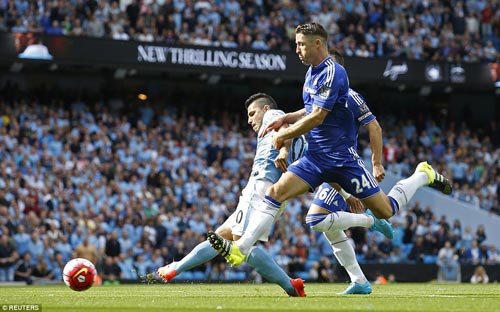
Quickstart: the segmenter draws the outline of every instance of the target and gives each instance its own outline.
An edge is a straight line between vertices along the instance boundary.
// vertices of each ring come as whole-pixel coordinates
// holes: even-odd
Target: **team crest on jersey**
[[[331,90],[330,88],[326,86],[322,86],[319,90],[318,93],[318,95],[322,98],[326,99],[330,97]]]

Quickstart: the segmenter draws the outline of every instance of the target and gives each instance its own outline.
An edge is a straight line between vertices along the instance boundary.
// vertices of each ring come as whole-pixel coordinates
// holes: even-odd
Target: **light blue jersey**
[[[251,177],[258,178],[264,178],[269,180],[273,183],[277,182],[283,172],[275,166],[274,161],[280,152],[272,146],[272,138],[273,132],[268,132],[263,138],[259,138],[257,142],[256,152],[252,169]],[[288,163],[291,164],[303,155],[307,147],[307,143],[303,135],[299,137],[294,138],[289,153]],[[262,125],[259,131],[259,135],[265,128],[266,130],[268,124],[277,117],[285,114],[283,111],[274,109],[266,111],[263,117]]]

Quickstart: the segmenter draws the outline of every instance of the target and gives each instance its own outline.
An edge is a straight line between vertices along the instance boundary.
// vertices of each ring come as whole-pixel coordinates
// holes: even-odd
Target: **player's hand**
[[[385,177],[385,171],[384,167],[380,164],[373,166],[373,175],[378,182],[381,182]]]
[[[273,130],[279,130],[284,123],[284,115],[282,115],[272,120],[268,125],[262,132],[259,136],[259,138],[260,138],[264,137],[267,133]]]
[[[275,149],[280,150],[283,145],[285,140],[278,134],[280,133],[275,133],[272,138],[272,144]]]
[[[281,148],[277,157],[274,162],[275,166],[279,169],[284,172],[286,172],[288,166],[288,162],[287,161],[289,153],[287,149],[283,148]]]
[[[352,213],[364,213],[365,209],[364,206],[360,200],[352,195],[345,200],[346,202],[349,206]]]

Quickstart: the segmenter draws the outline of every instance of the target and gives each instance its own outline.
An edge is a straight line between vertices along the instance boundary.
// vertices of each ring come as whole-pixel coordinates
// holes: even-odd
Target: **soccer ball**
[[[93,285],[97,275],[97,272],[92,262],[86,259],[82,258],[76,258],[69,261],[65,266],[63,270],[63,279],[66,285],[70,287],[72,290],[79,291],[83,291],[89,289]]]

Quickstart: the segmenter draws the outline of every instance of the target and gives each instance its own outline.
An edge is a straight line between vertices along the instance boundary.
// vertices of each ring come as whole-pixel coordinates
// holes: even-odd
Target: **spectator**
[[[96,246],[93,244],[89,243],[89,237],[85,236],[82,243],[75,249],[76,255],[79,258],[83,258],[87,259],[93,263],[97,263],[98,256],[98,252]]]
[[[7,233],[3,233],[0,237],[0,281],[13,281],[16,268],[16,263],[18,259],[18,255],[16,250],[12,242],[10,242]]]
[[[443,247],[439,250],[437,263],[438,267],[438,282],[461,282],[460,266],[458,262],[458,257],[456,254],[449,241],[446,241]]]
[[[470,282],[473,284],[485,283],[485,284],[489,282],[489,277],[486,272],[486,271],[483,266],[480,265],[476,267],[472,276],[471,277]]]
[[[48,267],[47,261],[43,260],[39,260],[37,265],[33,268],[32,273],[33,280],[38,283],[42,283],[43,284],[49,282],[54,276],[52,272]]]
[[[108,257],[105,257],[104,264],[102,268],[102,273],[101,273],[103,281],[103,285],[114,285],[119,284],[119,280],[122,280],[124,277],[121,268],[117,263],[117,258],[114,258],[110,256],[106,256]]]
[[[16,268],[14,277],[14,281],[22,281],[26,282],[27,285],[31,285],[33,284],[33,280],[31,276],[33,267],[31,264],[31,254],[28,252],[26,252],[21,260],[19,260],[16,264]]]

